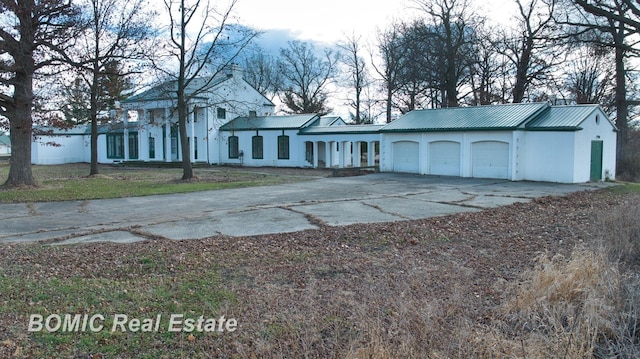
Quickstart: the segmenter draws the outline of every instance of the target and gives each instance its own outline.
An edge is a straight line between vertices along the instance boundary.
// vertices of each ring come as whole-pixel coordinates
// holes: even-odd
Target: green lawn
[[[33,166],[33,173],[39,184],[36,188],[0,189],[0,203],[55,201],[115,198],[201,191],[288,183],[326,176],[325,172],[313,170],[275,169],[253,169],[225,167],[198,168],[194,170],[196,176],[195,180],[186,182],[180,180],[182,173],[181,169],[165,168],[130,168],[107,166],[100,166],[100,175],[88,177],[89,164],[67,164],[67,165]],[[0,167],[0,179],[4,180],[8,177],[9,166],[3,163]]]

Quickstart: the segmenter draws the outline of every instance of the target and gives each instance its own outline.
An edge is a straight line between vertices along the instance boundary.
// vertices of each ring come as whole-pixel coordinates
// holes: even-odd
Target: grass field
[[[105,165],[99,167],[99,175],[89,177],[89,164],[66,164],[68,165],[33,166],[33,173],[40,186],[34,188],[26,188],[0,189],[0,203],[48,201],[77,200],[112,198],[201,191],[278,184],[307,180],[319,177],[326,177],[329,172],[321,170],[287,169],[267,168],[249,169],[237,167],[210,167],[193,169],[197,179],[186,182],[180,180],[182,172],[180,169],[164,168],[138,168],[116,167]],[[9,167],[6,163],[0,166],[0,179],[7,179]]]

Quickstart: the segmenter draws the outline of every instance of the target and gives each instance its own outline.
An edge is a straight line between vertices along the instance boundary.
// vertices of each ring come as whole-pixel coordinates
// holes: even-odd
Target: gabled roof
[[[559,130],[572,131],[581,130],[581,125],[591,114],[599,109],[599,106],[594,104],[588,104],[586,105],[577,105],[551,106],[534,119],[526,124],[525,127],[528,130]],[[616,129],[615,125],[611,121],[605,114],[604,118]]]
[[[175,99],[177,88],[177,80],[165,82],[139,94],[130,97],[121,102],[125,103],[152,101],[171,100]],[[232,78],[228,76],[220,76],[211,80],[210,77],[194,79],[189,85],[185,91],[187,95],[193,94],[196,90],[206,86],[212,88]],[[207,99],[203,96],[197,96],[194,98],[203,99]],[[207,81],[212,81],[208,84],[207,86]]]
[[[319,119],[318,114],[302,114],[300,115],[276,116],[270,116],[238,117],[221,126],[220,130],[224,130],[228,131],[235,130],[276,130],[299,129]]]
[[[310,125],[311,126],[321,126],[319,127],[335,126],[346,125],[346,124],[342,118],[338,116],[323,116]]]
[[[489,130],[509,130],[516,129],[551,106],[547,103],[521,103],[519,104],[510,104],[483,106],[448,108],[420,110],[415,110],[406,114],[382,128],[380,132],[413,132],[458,131]]]

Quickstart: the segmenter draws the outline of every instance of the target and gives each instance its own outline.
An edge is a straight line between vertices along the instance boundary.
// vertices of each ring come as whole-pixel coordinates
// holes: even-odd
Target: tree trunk
[[[622,33],[615,34],[616,38],[615,56],[616,80],[615,107],[616,105],[616,125],[619,130],[617,138],[617,161],[619,165],[625,153],[628,133],[628,110],[626,96],[626,75],[624,57],[625,57],[624,30],[620,30]]]
[[[386,122],[390,124],[392,120],[391,116],[392,110],[392,93],[391,86],[392,86],[390,82],[388,82],[387,85],[386,107]]]
[[[182,166],[183,172],[182,180],[189,180],[193,178],[193,170],[190,157],[190,145],[187,134],[186,126],[186,122],[188,115],[188,110],[187,105],[184,94],[178,93],[178,107],[177,109],[178,115],[179,133],[181,145],[182,162]]]
[[[31,159],[32,127],[30,108],[21,110],[17,109],[15,112],[16,116],[11,122],[10,128],[11,148],[11,155],[9,175],[3,186],[35,186],[35,181],[32,174]]]
[[[98,71],[97,64],[95,64],[93,74],[92,73],[93,78],[91,86],[90,103],[91,131],[91,151],[90,176],[98,174],[98,128],[97,124],[98,102]]]
[[[98,131],[97,120],[94,116],[91,120],[91,151],[90,175],[95,175],[99,173],[98,168]]]
[[[10,125],[11,153],[10,168],[8,178],[3,186],[35,186],[36,184],[32,173],[31,160],[32,129],[33,123],[31,110],[33,99],[33,71],[27,70],[28,71],[16,73],[14,94],[15,106],[11,111]],[[23,65],[25,69],[32,69],[33,62]],[[27,58],[33,59],[33,57],[24,56]]]
[[[526,38],[523,46],[520,61],[516,63],[516,73],[515,84],[512,93],[512,103],[521,103],[525,96],[526,91],[528,84],[528,73],[532,54],[533,50],[533,43],[530,38]]]

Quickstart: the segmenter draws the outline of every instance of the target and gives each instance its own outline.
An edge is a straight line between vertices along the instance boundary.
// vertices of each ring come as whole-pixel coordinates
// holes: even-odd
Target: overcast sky
[[[244,25],[264,30],[270,30],[274,29],[290,31],[292,36],[302,40],[310,40],[331,43],[344,38],[343,34],[355,32],[357,34],[374,33],[376,28],[384,28],[395,15],[404,11],[406,0],[317,0],[313,1],[303,0],[239,0],[236,9],[236,14]]]
[[[344,35],[354,33],[359,36],[373,37],[377,29],[384,29],[395,19],[405,19],[414,16],[417,12],[415,2],[410,0],[270,0],[238,0],[235,13],[241,24],[263,30],[285,30],[290,33],[292,37],[302,40],[331,43],[344,39]],[[506,22],[510,17],[509,12],[514,10],[513,0],[470,0],[474,7],[483,7],[482,12],[497,21]]]

